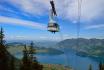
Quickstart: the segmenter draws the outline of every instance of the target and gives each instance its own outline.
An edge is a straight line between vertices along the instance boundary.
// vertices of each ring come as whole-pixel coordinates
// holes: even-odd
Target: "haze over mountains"
[[[36,50],[36,54],[39,55],[59,55],[64,53],[62,51],[52,47],[54,44],[53,45],[49,45],[53,43],[54,42],[48,42],[48,45],[47,43],[46,45],[47,42],[38,42],[38,45],[37,43],[33,45],[34,49],[33,51],[34,53]],[[18,55],[20,55],[20,58],[22,54],[24,49],[24,45],[26,44],[26,47],[28,51],[30,47],[30,43],[29,42],[27,43],[23,41],[24,42],[10,42],[6,44],[7,49],[10,53],[18,58]]]
[[[101,57],[101,58],[104,57],[103,53],[104,54],[104,39],[95,39],[95,38],[92,38],[92,39],[79,38],[79,39],[72,38],[72,39],[67,39],[59,42],[53,42],[53,41],[40,41],[40,42],[34,42],[35,43],[35,46],[36,48],[41,47],[39,49],[53,50],[54,51],[55,50],[58,53],[57,51],[61,52],[59,50],[55,50],[55,49],[58,49],[61,46],[64,48],[68,50],[69,49],[77,51],[77,53],[78,55],[83,55],[84,56],[98,57],[98,58]],[[7,44],[9,46],[11,45],[15,47],[17,45],[17,46],[23,46],[24,45],[24,41],[23,42],[22,41],[19,44],[18,42],[12,42]],[[27,44],[29,45],[29,41],[28,42],[25,42]],[[47,49],[47,48],[50,48],[50,49]],[[79,44],[79,46],[77,44]],[[54,50],[52,48],[54,48]]]
[[[81,54],[89,56],[98,57],[104,57],[103,53],[104,55],[104,39],[98,39],[92,38],[94,39],[88,39],[80,38],[78,39],[67,39],[58,43],[57,45],[60,46],[62,46],[67,49],[67,48],[75,50],[80,54]],[[80,46],[77,45],[78,43],[79,45]]]
[[[92,47],[100,46],[104,46],[104,39],[94,39],[96,38],[91,39],[87,39],[83,38],[76,39],[72,38],[74,39],[67,39],[62,41],[57,44],[60,45],[61,45],[65,47],[65,48],[69,48],[67,47],[72,48],[78,47],[77,46],[78,43],[81,50],[82,47],[84,49]]]

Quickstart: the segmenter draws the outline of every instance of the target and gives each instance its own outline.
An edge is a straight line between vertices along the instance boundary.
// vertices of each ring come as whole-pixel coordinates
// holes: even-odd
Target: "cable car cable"
[[[77,23],[77,50],[79,50],[79,43],[80,33],[80,29],[81,17],[81,12],[82,0],[78,0],[78,10]]]
[[[77,25],[76,30],[77,28],[76,33],[76,38],[77,36],[76,40],[77,38],[76,45],[76,54],[79,50],[80,51],[79,45],[80,46],[79,42],[80,34],[80,29],[81,17],[81,10],[82,4],[82,0],[78,0],[78,13],[77,18],[77,22],[76,27]],[[78,61],[76,57],[76,62],[77,63],[78,63],[77,60]],[[77,69],[75,68],[75,70],[79,70]]]
[[[69,66],[68,58],[67,53],[65,47],[61,45],[61,46],[58,47],[61,48],[63,50],[64,54],[65,62],[66,66]],[[63,41],[64,39],[63,33],[61,32],[61,28],[59,32],[58,32],[60,37],[60,41]],[[58,23],[58,18],[56,16],[56,20]]]
[[[69,66],[68,58],[67,53],[65,47],[61,45],[60,49],[61,48],[62,48],[65,56],[65,62],[66,66]],[[61,41],[63,41],[64,40],[63,35],[61,31],[61,29],[59,33]]]

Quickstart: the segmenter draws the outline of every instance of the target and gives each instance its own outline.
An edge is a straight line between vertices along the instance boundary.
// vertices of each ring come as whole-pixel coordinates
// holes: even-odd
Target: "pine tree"
[[[102,63],[100,61],[99,66],[99,70],[102,70]]]
[[[4,44],[4,40],[2,39],[4,39],[3,28],[1,28],[0,33],[0,44],[3,45]]]
[[[1,28],[0,33],[0,70],[8,70],[9,69],[8,64],[8,60],[9,62],[6,49],[4,45],[4,41],[3,38],[4,40],[3,28]]]
[[[99,70],[104,70],[104,65],[101,61],[99,64]]]
[[[34,44],[35,43],[31,42],[29,52],[31,63],[32,70],[42,70],[43,66],[39,64],[35,56],[32,55],[36,54],[36,50],[34,48]]]
[[[30,67],[30,61],[28,57],[28,52],[26,46],[25,44],[23,52],[23,56],[21,68],[20,70],[31,70]]]
[[[33,56],[35,53],[34,45],[32,41],[29,48],[29,49],[28,51],[25,44],[23,54],[22,64],[20,68],[20,70],[42,70],[42,65],[39,64],[36,58],[36,57]]]
[[[89,70],[92,70],[92,65],[90,63],[89,68]]]
[[[30,45],[29,52],[30,60],[33,61],[33,56],[35,52],[33,51],[35,51],[34,47],[34,43],[32,41]]]
[[[11,58],[11,62],[10,65],[11,63],[10,70],[15,70],[15,58]]]

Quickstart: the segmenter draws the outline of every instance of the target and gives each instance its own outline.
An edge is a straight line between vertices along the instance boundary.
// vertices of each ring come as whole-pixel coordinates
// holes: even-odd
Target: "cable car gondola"
[[[48,31],[53,32],[51,33],[59,32],[59,25],[54,21],[50,21],[48,25]]]
[[[51,6],[52,8],[50,12],[51,12],[49,16],[50,18],[47,29],[49,29],[47,30],[53,33],[58,32],[59,32],[59,26],[57,22],[53,20],[55,19],[53,19],[56,15],[57,17],[57,14],[54,6],[54,2],[52,1],[50,1]]]

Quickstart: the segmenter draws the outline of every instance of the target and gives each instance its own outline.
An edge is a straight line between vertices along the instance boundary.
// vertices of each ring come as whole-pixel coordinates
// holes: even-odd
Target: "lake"
[[[38,61],[42,63],[46,63],[59,64],[67,65],[71,67],[75,70],[88,70],[89,64],[91,64],[93,68],[93,70],[98,70],[98,62],[93,59],[89,57],[82,57],[75,54],[74,52],[70,51],[66,54],[58,55],[59,56],[54,55],[56,56],[50,55],[37,55],[37,57]]]
[[[37,58],[40,63],[44,63],[55,64],[60,64],[67,65],[71,67],[75,70],[88,70],[89,65],[91,64],[93,68],[93,70],[98,70],[98,62],[95,60],[89,57],[84,57],[76,55],[75,52],[71,51],[68,51],[68,53],[60,55],[36,55]],[[17,57],[20,57],[20,55],[17,55]]]

